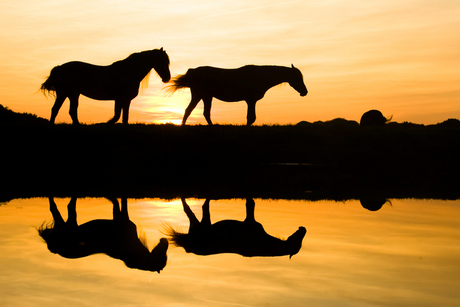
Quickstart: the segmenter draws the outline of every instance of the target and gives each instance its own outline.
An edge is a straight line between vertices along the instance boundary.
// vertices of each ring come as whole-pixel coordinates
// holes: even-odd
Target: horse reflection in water
[[[190,221],[189,233],[176,232],[171,226],[167,229],[170,239],[176,246],[180,246],[184,248],[186,252],[201,255],[209,255],[223,253],[235,253],[246,257],[261,256],[283,256],[288,255],[291,257],[299,252],[304,237],[306,233],[306,229],[301,227],[285,241],[274,237],[266,233],[262,225],[255,221],[254,214],[255,204],[253,199],[246,199],[246,218],[243,222],[234,220],[224,220],[211,224],[209,206],[211,200],[207,199],[202,207],[203,213],[202,220],[200,223],[184,199],[182,199],[183,208]]]
[[[128,124],[129,110],[131,100],[135,98],[138,94],[140,83],[142,88],[148,86],[149,77],[152,67],[156,71],[165,83],[169,81],[171,76],[169,69],[170,59],[162,47],[161,49],[157,49],[134,53],[125,59],[106,66],[101,66],[77,61],[69,62],[53,68],[48,78],[41,86],[41,90],[44,94],[48,92],[56,92],[56,99],[52,111],[50,122],[54,123],[57,115],[67,96],[70,101],[70,108],[69,113],[72,119],[73,124],[79,124],[77,113],[78,101],[80,94],[96,100],[115,100],[115,113],[113,118],[108,121],[108,123],[117,123],[123,110],[123,123]]]
[[[253,124],[256,119],[255,107],[257,101],[263,98],[266,92],[271,88],[279,84],[287,82],[292,87],[302,96],[306,96],[308,92],[304,83],[302,73],[292,65],[292,67],[247,65],[236,69],[225,69],[206,66],[190,69],[183,75],[179,75],[173,79],[173,83],[169,88],[169,92],[174,92],[179,89],[188,87],[191,91],[191,100],[183,115],[182,125],[185,125],[188,118],[201,99],[204,104],[204,116],[208,124],[212,125],[210,114],[211,106],[213,97],[227,102],[246,101],[247,105],[247,125]]]
[[[81,225],[77,225],[76,204],[76,198],[72,198],[67,207],[68,211],[68,220],[64,221],[52,197],[49,201],[54,223],[50,225],[42,225],[39,229],[39,234],[45,241],[50,251],[66,258],[79,258],[99,253],[103,253],[113,258],[122,260],[127,267],[156,272],[160,272],[166,265],[167,259],[168,239],[162,238],[156,247],[150,252],[146,246],[145,238],[138,238],[136,225],[129,219],[126,199],[122,199],[122,205],[121,210],[117,199],[109,199],[113,204],[113,220],[107,220],[99,219],[90,221]]]

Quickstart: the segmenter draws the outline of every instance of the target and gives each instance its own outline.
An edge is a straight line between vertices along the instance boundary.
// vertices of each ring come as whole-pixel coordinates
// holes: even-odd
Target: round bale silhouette
[[[391,120],[392,117],[388,118],[389,119],[385,118],[381,112],[377,110],[371,110],[364,113],[361,118],[360,123],[361,126],[379,126],[384,125]]]

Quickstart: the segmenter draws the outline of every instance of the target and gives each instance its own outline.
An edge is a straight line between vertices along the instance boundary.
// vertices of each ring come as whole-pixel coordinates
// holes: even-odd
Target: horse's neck
[[[140,81],[150,72],[153,66],[149,64],[146,64],[150,62],[137,58],[132,59],[128,58],[127,59],[116,62],[111,65],[112,69],[121,73],[125,75],[128,75]]]
[[[263,82],[270,88],[279,84],[290,81],[289,80],[289,78],[290,68],[279,66],[262,66],[261,74],[260,79]]]

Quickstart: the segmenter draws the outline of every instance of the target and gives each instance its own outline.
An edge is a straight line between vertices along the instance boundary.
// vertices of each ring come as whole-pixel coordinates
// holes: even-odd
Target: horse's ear
[[[291,68],[295,68],[293,64],[291,64]]]
[[[162,46],[160,49],[160,51],[164,51]]]

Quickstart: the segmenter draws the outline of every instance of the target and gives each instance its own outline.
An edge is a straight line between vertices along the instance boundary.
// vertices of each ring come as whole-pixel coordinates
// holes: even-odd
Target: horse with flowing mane
[[[255,204],[254,199],[246,199],[246,218],[244,221],[228,220],[224,220],[211,224],[209,207],[210,199],[206,200],[202,207],[203,213],[201,223],[196,217],[186,202],[184,198],[182,198],[183,209],[190,221],[190,225],[188,233],[178,232],[169,226],[166,231],[174,245],[184,247],[186,252],[201,255],[209,255],[223,253],[235,253],[246,257],[263,256],[268,256],[272,257],[289,255],[291,257],[299,252],[304,237],[306,233],[306,229],[301,227],[285,240],[274,237],[266,233],[262,225],[256,221],[254,216]]]
[[[108,123],[117,123],[123,110],[123,123],[128,124],[130,102],[138,95],[140,82],[142,87],[147,87],[150,73],[152,68],[155,70],[165,83],[169,81],[171,77],[169,69],[170,62],[167,53],[161,48],[132,54],[125,59],[113,63],[107,66],[102,66],[76,61],[69,62],[53,68],[50,75],[40,88],[43,93],[55,92],[56,99],[51,113],[50,122],[54,123],[57,115],[66,98],[70,99],[70,106],[69,113],[72,119],[73,124],[79,124],[77,113],[78,101],[80,94],[96,100],[115,100],[115,113],[113,118],[108,121]]]
[[[212,100],[214,97],[227,102],[246,101],[248,107],[247,112],[247,125],[253,124],[256,119],[255,108],[257,101],[263,98],[267,90],[279,84],[286,82],[298,92],[301,96],[305,96],[308,92],[303,80],[302,72],[293,65],[291,67],[247,65],[236,69],[225,69],[206,66],[190,69],[185,74],[177,76],[173,79],[173,84],[169,86],[168,90],[172,93],[181,88],[190,88],[191,92],[191,100],[183,115],[182,125],[185,125],[188,118],[201,99],[204,104],[204,116],[208,124],[212,125],[210,114]]]
[[[85,257],[94,254],[103,253],[113,258],[122,260],[127,267],[159,273],[166,266],[167,258],[168,240],[165,238],[160,239],[158,245],[149,252],[146,243],[146,238],[138,238],[137,227],[133,222],[129,220],[127,204],[126,198],[122,199],[122,206],[120,211],[118,200],[114,198],[109,200],[113,203],[113,220],[105,220],[99,219],[90,221],[81,225],[77,224],[76,203],[77,199],[72,197],[67,207],[68,211],[68,218],[65,222],[59,211],[53,198],[49,198],[50,208],[53,218],[53,223],[48,225],[43,224],[38,230],[40,236],[44,239],[47,244],[48,248],[52,253],[56,253],[63,257],[71,259]]]

